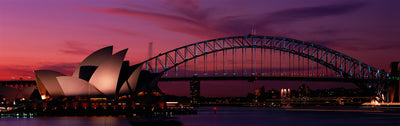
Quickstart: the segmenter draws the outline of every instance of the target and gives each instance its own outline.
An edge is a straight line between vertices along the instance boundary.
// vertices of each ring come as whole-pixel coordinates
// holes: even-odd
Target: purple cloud
[[[94,26],[97,28],[108,31],[122,34],[130,36],[137,36],[141,35],[139,36],[145,36],[140,34],[140,33],[124,30],[115,28],[100,26]]]
[[[92,51],[85,48],[86,44],[82,42],[74,41],[65,41],[64,44],[65,44],[64,48],[60,50],[62,52],[66,54],[79,55],[86,55],[90,53]]]
[[[279,11],[267,14],[266,15],[263,20],[261,20],[260,24],[266,24],[283,23],[294,22],[309,19],[319,18],[323,17],[334,16],[342,15],[357,11],[366,5],[365,3],[354,2],[352,3],[346,3],[329,5],[321,6],[309,7],[297,8],[293,8]]]
[[[322,17],[334,16],[347,14],[358,10],[366,5],[365,3],[354,2],[321,6],[295,8],[287,9],[270,13],[266,13],[263,15],[248,16],[250,15],[237,15],[220,17],[216,17],[210,12],[217,11],[216,8],[199,6],[201,5],[195,0],[180,1],[176,0],[168,0],[165,4],[167,10],[163,9],[144,7],[138,5],[126,3],[127,4],[121,4],[128,7],[110,8],[86,8],[87,10],[95,12],[132,17],[132,18],[145,20],[157,23],[165,30],[202,37],[208,36],[209,37],[214,37],[230,35],[239,35],[250,34],[252,27],[256,28],[259,33],[265,33],[273,31],[273,29],[267,29],[266,26],[278,23],[288,23],[297,21],[317,18]],[[318,32],[322,34],[328,34],[340,32],[335,30],[325,29],[327,30]],[[169,12],[171,13],[164,13]]]
[[[167,6],[172,8],[170,9],[189,18],[195,20],[199,22],[206,21],[209,17],[210,13],[214,10],[216,9],[212,8],[208,8],[202,9],[200,6],[198,1],[196,0],[167,0],[166,5]]]
[[[65,74],[72,74],[75,69],[76,69],[79,64],[80,63],[57,63],[59,64],[49,65],[43,66],[37,69],[44,70],[51,70],[59,72]]]
[[[17,77],[19,78],[20,77],[24,77],[28,76],[33,77],[33,71],[31,67],[29,66],[10,66],[12,67],[6,66],[0,66],[0,71],[6,71],[11,72],[10,76],[11,75],[17,78]]]
[[[339,49],[341,49],[354,51],[367,50],[371,51],[386,50],[396,49],[400,48],[400,44],[398,44],[395,42],[383,42],[377,45],[374,41],[355,38],[334,38],[336,39],[317,40],[312,40],[307,42],[309,42],[318,44],[322,46],[329,47],[327,48],[333,47]],[[353,44],[355,43],[364,43],[362,44]],[[338,51],[340,52],[340,50],[335,50]]]
[[[142,19],[151,21],[159,23],[166,23],[171,22],[178,23],[176,22],[182,23],[195,25],[199,25],[199,23],[190,19],[188,19],[184,17],[171,15],[161,14],[162,13],[147,12],[134,9],[120,8],[112,8],[106,9],[92,8],[91,11],[105,13],[119,15],[130,16],[130,17]]]

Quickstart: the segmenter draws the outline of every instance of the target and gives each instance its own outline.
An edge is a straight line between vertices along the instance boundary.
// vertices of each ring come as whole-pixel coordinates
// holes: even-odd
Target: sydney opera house
[[[43,99],[51,97],[52,98],[56,98],[62,96],[105,96],[109,97],[118,96],[123,93],[126,94],[146,90],[159,90],[157,86],[156,82],[162,75],[151,74],[145,71],[141,71],[142,64],[137,64],[129,67],[129,61],[124,61],[127,49],[118,52],[113,55],[113,46],[109,46],[94,52],[81,62],[72,75],[71,77],[58,72],[49,70],[38,70],[34,71],[36,83],[40,94]]]

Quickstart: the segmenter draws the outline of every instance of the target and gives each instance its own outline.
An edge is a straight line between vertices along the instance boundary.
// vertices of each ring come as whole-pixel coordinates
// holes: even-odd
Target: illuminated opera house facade
[[[157,89],[159,90],[155,83],[154,79],[161,76],[153,76],[149,73],[141,70],[142,64],[140,64],[129,66],[129,61],[124,61],[124,58],[127,52],[127,48],[112,55],[113,50],[113,46],[109,46],[94,52],[81,62],[72,75],[71,77],[58,72],[49,70],[38,70],[34,71],[35,78],[39,93],[43,99],[51,97],[52,98],[56,98],[62,96],[117,96],[123,93],[127,94],[128,93],[139,90]],[[149,82],[149,77],[152,78]]]

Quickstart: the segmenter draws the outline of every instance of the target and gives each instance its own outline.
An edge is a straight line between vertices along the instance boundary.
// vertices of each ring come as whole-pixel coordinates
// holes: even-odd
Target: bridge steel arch
[[[384,93],[388,85],[389,74],[364,63],[356,59],[334,50],[326,47],[308,42],[288,38],[265,36],[260,36],[251,35],[247,36],[240,36],[220,38],[195,43],[187,45],[162,53],[143,62],[145,67],[144,69],[153,73],[163,73],[168,74],[168,70],[175,69],[176,73],[178,70],[178,65],[194,60],[194,63],[197,64],[197,58],[203,56],[214,53],[215,55],[222,50],[224,58],[227,50],[233,50],[251,48],[258,48],[274,50],[284,52],[302,57],[319,64],[335,72],[340,76],[336,78],[343,78],[349,80],[355,80],[352,82],[361,88],[368,88],[377,91],[377,95],[380,97],[382,93]],[[253,72],[250,76],[264,76]],[[231,76],[237,75],[235,69]],[[222,76],[226,75],[225,71]],[[280,76],[286,76],[281,74]]]
[[[322,65],[336,72],[344,78],[354,79],[379,80],[385,80],[389,75],[389,74],[366,64],[356,59],[336,51],[317,44],[286,38],[266,36],[252,36],[240,36],[221,38],[204,41],[191,44],[174,49],[151,58],[143,62],[146,71],[147,70],[154,73],[166,73],[168,70],[173,69],[178,70],[177,66],[181,64],[205,55],[218,52],[232,49],[251,48],[262,48],[275,50],[289,53],[303,57]]]

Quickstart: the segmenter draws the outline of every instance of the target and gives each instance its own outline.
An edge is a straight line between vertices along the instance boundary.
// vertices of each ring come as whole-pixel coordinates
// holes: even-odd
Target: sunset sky
[[[351,0],[292,0],[143,0],[44,0],[38,1],[16,0],[0,0],[0,80],[10,80],[21,77],[25,79],[33,78],[33,70],[46,69],[58,71],[65,74],[70,75],[82,60],[92,52],[106,46],[114,45],[114,51],[129,49],[125,59],[131,61],[131,65],[146,60],[148,56],[148,42],[153,42],[153,54],[159,54],[181,46],[209,39],[249,34],[254,27],[258,35],[285,37],[315,43],[336,50],[377,68],[387,70],[391,61],[400,61],[400,10],[400,1],[396,0]],[[166,91],[171,93],[180,84],[172,84]]]

